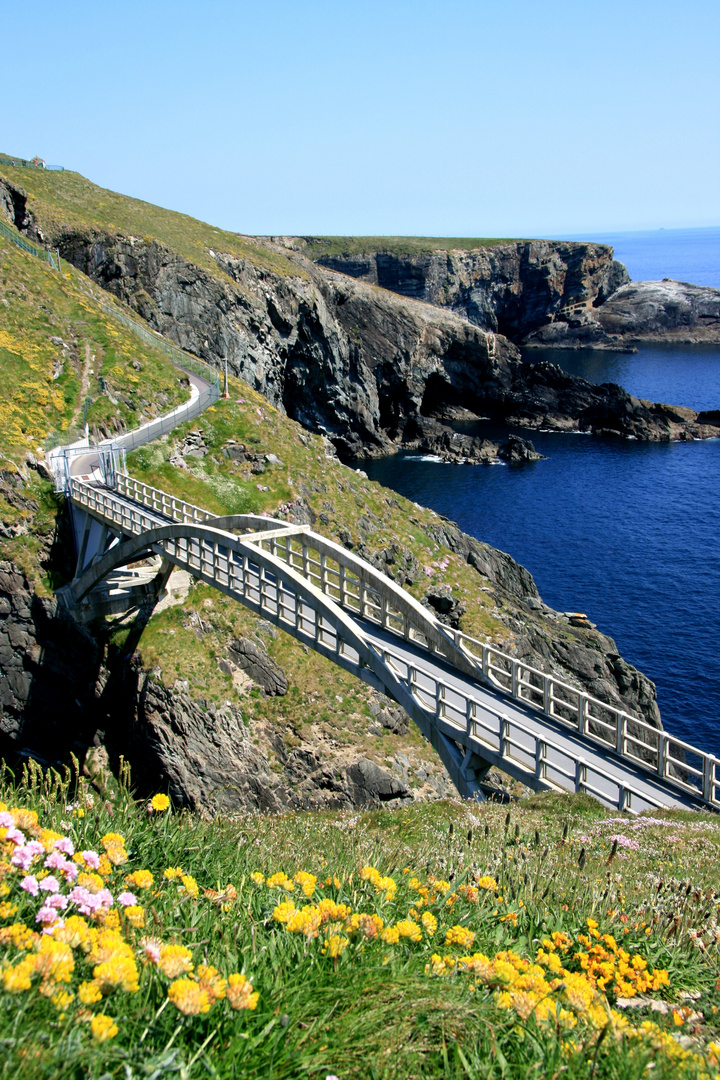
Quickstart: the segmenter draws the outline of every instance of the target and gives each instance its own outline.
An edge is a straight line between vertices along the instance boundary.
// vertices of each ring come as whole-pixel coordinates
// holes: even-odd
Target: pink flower
[[[20,888],[26,891],[34,897],[38,895],[39,885],[36,877],[32,875],[26,875],[20,883]]]
[[[143,952],[147,959],[154,963],[158,963],[160,956],[160,943],[155,941],[149,940],[144,946]]]
[[[91,894],[85,887],[78,886],[72,889],[68,896],[68,900],[77,905],[81,914],[85,915],[89,915],[98,910],[101,906],[101,902],[96,895]]]
[[[54,922],[57,917],[57,913],[55,908],[46,905],[40,908],[36,916],[36,922],[47,923]]]
[[[132,892],[126,891],[118,895],[117,900],[118,903],[125,907],[137,905],[138,901],[136,896]]]
[[[62,872],[67,881],[70,882],[74,881],[77,877],[79,872],[78,866],[73,862],[68,861],[64,867]]]
[[[64,853],[69,856],[74,855],[74,844],[69,838],[65,837],[55,841],[54,848],[57,850]]]
[[[56,893],[48,898],[46,906],[57,910],[66,908],[68,902],[66,897],[60,893]]]
[[[57,893],[60,887],[58,882],[54,875],[50,875],[40,881],[39,885],[40,889],[52,893]]]
[[[18,846],[24,845],[26,839],[23,833],[18,829],[13,827],[9,827],[4,839],[15,843]]]
[[[66,866],[68,860],[66,858],[60,851],[54,851],[49,854],[45,860],[44,864],[45,868],[61,870]]]
[[[98,891],[96,898],[99,902],[101,906],[108,907],[112,907],[113,901],[112,895],[108,889],[105,888]]]
[[[81,854],[85,863],[93,870],[97,870],[99,866],[99,856],[95,851],[87,850],[83,850]]]
[[[0,828],[14,828],[14,820],[11,814],[5,810],[0,813]]]

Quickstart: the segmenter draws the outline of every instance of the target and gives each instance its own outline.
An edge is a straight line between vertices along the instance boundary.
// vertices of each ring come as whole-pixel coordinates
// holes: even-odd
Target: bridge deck
[[[532,788],[588,792],[608,805],[637,812],[661,806],[696,807],[717,804],[717,763],[706,754],[700,769],[683,758],[683,745],[655,732],[657,746],[644,746],[643,722],[630,718],[619,743],[627,752],[618,754],[607,741],[604,721],[595,719],[577,690],[579,722],[573,727],[566,718],[569,705],[546,688],[544,713],[522,698],[524,684],[536,695],[541,691],[512,675],[513,694],[488,684],[487,665],[459,651],[451,636],[409,596],[410,622],[406,611],[401,629],[392,622],[398,587],[387,581],[388,595],[378,600],[379,608],[365,608],[362,582],[343,578],[339,587],[327,584],[323,559],[309,560],[307,544],[326,549],[332,542],[273,520],[253,519],[253,533],[238,538],[223,530],[236,519],[222,519],[120,476],[123,493],[100,486],[93,476],[73,481],[73,505],[105,528],[135,538],[133,551],[151,550],[250,607],[312,647],[398,699],[438,750],[461,794],[479,796],[481,775],[493,764]],[[78,601],[84,585],[115,559],[112,550],[86,554],[90,566],[71,587]],[[292,533],[305,544],[294,560],[288,535]],[[382,608],[382,618],[366,618],[362,614]],[[367,565],[367,573],[376,586],[377,572]],[[348,581],[358,585],[359,593],[346,586]],[[713,775],[708,792],[708,761]]]

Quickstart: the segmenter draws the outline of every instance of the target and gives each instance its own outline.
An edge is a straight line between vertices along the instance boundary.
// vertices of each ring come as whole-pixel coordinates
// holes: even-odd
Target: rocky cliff
[[[515,343],[527,347],[628,349],[643,341],[720,342],[720,290],[671,281],[631,283],[625,267],[613,258],[612,248],[601,244],[538,240],[503,243],[472,250],[447,248],[411,254],[384,250],[346,253],[336,250],[339,242],[307,237],[284,241],[311,256],[319,264],[392,291],[452,310],[477,326],[502,334]],[[332,253],[324,254],[323,247],[333,247]]]
[[[322,240],[307,238],[312,256],[318,264],[372,283],[390,291],[452,310],[474,324],[505,336],[520,344],[540,326],[556,321],[565,321],[576,312],[601,305],[621,286],[630,281],[625,267],[613,259],[612,248],[602,244],[531,240],[474,249],[436,250],[414,255],[377,251],[362,255],[322,255]]]

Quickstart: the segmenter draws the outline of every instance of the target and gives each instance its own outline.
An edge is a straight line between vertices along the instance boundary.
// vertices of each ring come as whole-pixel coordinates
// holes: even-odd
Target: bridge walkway
[[[116,488],[101,485],[94,474],[71,480],[71,504],[104,531],[103,545],[79,560],[78,577],[65,591],[64,600],[75,609],[92,611],[92,591],[113,569],[151,553],[162,556],[165,577],[174,564],[226,593],[399,702],[437,749],[461,795],[480,798],[482,778],[493,764],[535,790],[585,791],[610,806],[636,812],[661,806],[694,807],[720,806],[720,761],[621,711],[482,643],[441,625],[415,599],[362,560],[304,526],[292,526],[274,519],[240,516],[220,518],[120,473],[115,478]]]

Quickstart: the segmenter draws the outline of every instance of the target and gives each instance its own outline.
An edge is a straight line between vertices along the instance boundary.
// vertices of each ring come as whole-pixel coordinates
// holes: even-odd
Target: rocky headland
[[[613,258],[612,248],[603,244],[535,240],[504,243],[475,250],[451,249],[409,254],[383,250],[343,253],[339,240],[307,237],[284,241],[304,251],[317,263],[394,292],[452,310],[474,324],[502,335],[524,347],[631,349],[641,342],[669,340],[682,343],[720,342],[720,290],[666,279],[661,282],[631,282],[625,267]]]

